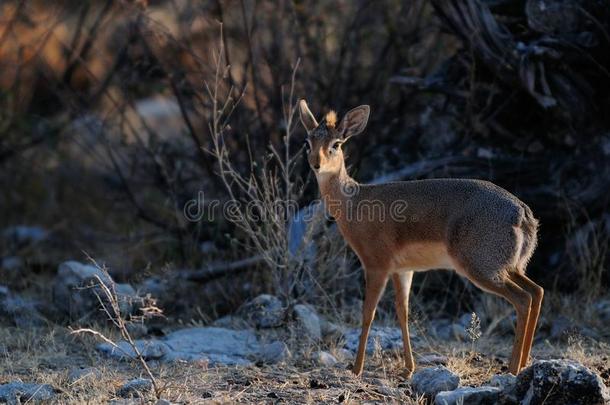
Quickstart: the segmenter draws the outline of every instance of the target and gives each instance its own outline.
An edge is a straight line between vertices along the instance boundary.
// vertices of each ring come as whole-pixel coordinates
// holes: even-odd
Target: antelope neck
[[[341,215],[341,207],[345,207],[344,203],[357,195],[358,183],[348,175],[344,163],[338,173],[328,173],[317,176],[321,196],[329,213],[336,219]]]

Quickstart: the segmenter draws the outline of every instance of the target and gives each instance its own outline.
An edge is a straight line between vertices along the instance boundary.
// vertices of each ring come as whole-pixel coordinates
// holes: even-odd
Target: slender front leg
[[[387,283],[387,274],[385,271],[365,270],[366,274],[366,283],[365,300],[363,306],[363,311],[362,330],[360,338],[358,350],[353,370],[354,374],[358,376],[362,374],[367,341],[371,325],[375,315],[377,305]]]
[[[396,312],[402,332],[405,369],[405,377],[410,379],[415,367],[410,340],[408,320],[409,310],[409,297],[413,276],[413,272],[406,272],[399,274],[393,274],[393,281],[395,292],[395,298]]]

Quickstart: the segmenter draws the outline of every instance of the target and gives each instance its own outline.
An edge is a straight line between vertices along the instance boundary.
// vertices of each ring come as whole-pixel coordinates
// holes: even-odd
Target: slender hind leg
[[[531,350],[539,316],[544,293],[543,288],[521,273],[511,273],[511,279],[518,285],[530,294],[532,298],[532,303],[525,336],[524,350],[520,366],[522,368],[526,366],[530,356]]]
[[[521,365],[521,359],[523,355],[525,339],[526,329],[528,322],[532,299],[529,293],[520,287],[510,279],[506,279],[501,289],[498,290],[498,293],[508,300],[515,308],[517,315],[517,323],[513,348],[509,365],[509,372],[515,375],[519,373]]]
[[[377,305],[387,283],[387,272],[378,271],[380,272],[366,271],[366,285],[365,298],[363,306],[363,313],[362,328],[357,355],[354,366],[353,372],[358,376],[362,374],[367,341],[371,325],[375,315]]]
[[[409,297],[413,276],[413,272],[405,272],[407,273],[393,274],[393,282],[395,290],[395,302],[397,315],[402,332],[405,369],[405,375],[408,379],[412,375],[415,365],[413,358],[410,340],[408,320],[409,310]]]
[[[483,289],[491,292],[503,297],[513,305],[517,314],[517,324],[513,348],[509,365],[509,372],[516,376],[520,370],[524,348],[526,329],[532,302],[532,298],[529,292],[522,288],[509,278],[507,278],[500,283],[495,283],[488,280],[478,280],[470,275],[470,280]]]

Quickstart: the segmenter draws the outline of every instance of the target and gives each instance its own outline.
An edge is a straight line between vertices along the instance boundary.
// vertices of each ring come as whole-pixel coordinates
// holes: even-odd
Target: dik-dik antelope
[[[353,371],[357,376],[362,373],[367,339],[379,300],[390,276],[394,284],[396,299],[396,309],[403,336],[406,374],[409,378],[415,367],[410,343],[408,320],[408,300],[414,272],[435,269],[453,269],[482,289],[505,298],[515,307],[517,315],[516,334],[508,371],[516,375],[528,362],[543,297],[543,289],[524,274],[537,243],[537,221],[527,205],[505,190],[487,181],[464,179],[441,179],[395,182],[373,185],[359,184],[347,174],[341,145],[351,137],[362,133],[367,123],[370,110],[366,105],[351,109],[338,124],[336,114],[331,111],[318,123],[303,99],[299,104],[300,118],[307,132],[308,161],[316,176],[322,198],[328,211],[335,219],[341,234],[358,256],[364,269],[366,286],[361,336]]]

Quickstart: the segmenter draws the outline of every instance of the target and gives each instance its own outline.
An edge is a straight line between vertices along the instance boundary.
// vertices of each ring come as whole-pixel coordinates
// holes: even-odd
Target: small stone
[[[513,389],[516,383],[517,377],[511,374],[496,374],[490,379],[488,385],[499,388],[503,391]]]
[[[481,387],[464,387],[458,388],[452,391],[443,391],[438,393],[435,398],[435,405],[460,405],[464,404],[473,405],[493,405],[498,403],[501,390],[496,387],[491,387],[483,386]]]
[[[416,364],[419,365],[447,365],[448,361],[448,359],[446,356],[434,354],[425,354],[427,355],[423,355],[417,359]]]
[[[426,368],[417,370],[413,375],[411,380],[411,384],[414,390],[418,394],[423,394],[428,397],[433,398],[441,391],[450,391],[455,390],[458,386],[460,381],[459,377],[444,366],[436,366],[438,367]]]
[[[121,386],[117,392],[117,395],[121,397],[135,397],[139,398],[153,389],[152,381],[147,378],[137,378],[127,382]]]
[[[305,336],[314,341],[319,341],[322,336],[320,320],[315,310],[310,307],[306,305],[300,304],[296,304],[293,310],[294,317],[298,324],[300,330]]]
[[[16,381],[0,385],[0,402],[5,402],[11,404],[18,404],[28,402],[47,401],[51,399],[55,396],[56,392],[55,388],[47,384],[25,383],[20,381]]]
[[[220,328],[210,327],[203,327],[199,328],[189,328],[175,331],[165,337],[164,341],[173,351],[197,354],[203,353],[211,354],[240,356],[244,357],[260,352],[260,346],[256,336],[251,330],[244,330],[238,331]]]
[[[201,327],[199,328],[187,328],[175,331],[160,339],[142,339],[133,341],[138,350],[147,361],[156,361],[160,363],[185,362],[203,362],[209,366],[224,365],[239,365],[248,366],[253,364],[249,357],[259,357],[261,352],[261,346],[254,332],[250,330],[235,330],[213,327]],[[125,341],[119,341],[116,346],[106,343],[99,343],[96,348],[107,355],[120,360],[126,360],[136,358],[136,353],[129,343]]]
[[[333,356],[329,353],[325,351],[317,351],[312,354],[312,357],[316,363],[320,366],[333,367],[338,363],[338,360]]]
[[[401,350],[403,346],[402,333],[400,329],[396,327],[385,327],[373,326],[370,331],[368,341],[367,339],[366,353],[370,355],[373,354],[377,345],[384,351]],[[361,329],[358,328],[349,330],[345,334],[345,348],[353,352],[356,352],[358,348],[361,331]],[[411,340],[412,342],[417,340],[417,336],[415,333],[411,333]]]
[[[492,377],[488,383],[489,386],[496,387],[501,390],[500,398],[500,402],[508,404],[514,404],[518,403],[516,391],[516,385],[517,377],[511,374],[497,374]]]
[[[284,322],[285,311],[281,301],[275,296],[266,294],[262,294],[241,306],[238,312],[242,317],[250,322],[254,326],[258,328],[271,328],[280,326]]]
[[[323,339],[331,341],[332,340],[340,340],[343,336],[343,328],[335,323],[328,321],[320,317],[321,334]]]
[[[223,328],[234,329],[243,329],[247,327],[247,322],[242,318],[238,316],[232,315],[229,315],[219,318],[212,322],[211,326]]]
[[[338,359],[345,362],[346,361],[350,361],[354,359],[354,353],[346,349],[342,348],[336,350],[336,354]]]
[[[286,361],[291,355],[287,345],[283,342],[279,341],[275,341],[262,347],[260,357],[263,362],[267,364],[274,364]]]
[[[126,314],[135,309],[134,302],[138,300],[134,289],[128,284],[116,284],[112,279],[109,274],[94,266],[84,264],[74,261],[68,261],[60,264],[53,285],[53,301],[56,307],[66,315],[76,319],[88,316],[99,316],[107,318],[107,314],[99,310],[100,306],[99,300],[107,301],[106,295],[100,286],[100,282],[116,292],[116,298],[118,299],[121,313]]]
[[[87,367],[83,368],[73,368],[68,374],[68,381],[72,384],[85,380],[98,378],[101,377],[101,371],[94,367]]]
[[[153,360],[163,358],[171,349],[164,343],[157,340],[136,340],[134,342],[138,351],[139,351],[146,360]],[[115,346],[108,343],[101,343],[96,346],[97,350],[102,352],[109,356],[121,360],[134,359],[138,356],[132,346],[126,341],[120,341]]]

